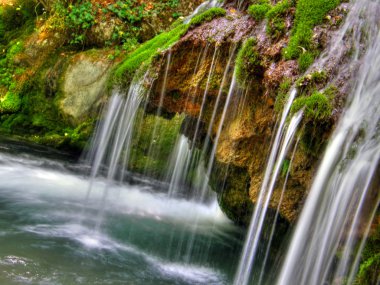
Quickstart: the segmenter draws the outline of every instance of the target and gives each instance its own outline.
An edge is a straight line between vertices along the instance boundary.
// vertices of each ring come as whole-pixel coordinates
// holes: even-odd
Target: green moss
[[[279,2],[275,5],[267,12],[266,17],[270,20],[280,16],[282,16],[288,12],[288,11],[292,6],[291,1],[289,0],[284,0]]]
[[[378,281],[378,277],[380,274],[380,253],[377,253],[372,256],[365,261],[360,265],[360,269],[357,278],[356,284],[365,285],[369,285],[374,284]]]
[[[367,242],[362,254],[362,258],[358,273],[354,284],[361,285],[367,285],[376,284],[380,275],[380,226],[378,226],[374,234],[368,238]]]
[[[331,85],[327,87],[323,92],[326,97],[330,99],[328,100],[333,100],[339,93],[339,92],[338,88],[334,85]]]
[[[290,170],[290,160],[288,159],[284,159],[283,164],[282,162],[281,173],[281,177],[285,178]]]
[[[294,113],[298,112],[300,109],[304,108],[304,116],[306,120],[311,121],[324,121],[330,118],[332,111],[332,106],[329,99],[323,94],[318,92],[314,92],[311,96],[303,96],[296,99],[294,101],[291,108],[291,112]]]
[[[260,53],[258,51],[256,46],[257,42],[255,38],[250,38],[245,41],[243,45],[239,51],[237,56],[235,65],[236,79],[238,83],[242,86],[244,86],[248,83],[249,79],[253,76],[261,76],[263,69],[261,61]]]
[[[256,4],[249,6],[248,10],[248,14],[252,16],[252,18],[258,21],[260,21],[264,19],[267,13],[271,8],[271,5],[267,3],[263,3],[265,4]]]
[[[286,30],[285,18],[289,12],[292,5],[290,0],[284,0],[279,2],[274,6],[267,12],[266,17],[268,20],[267,24],[267,28],[266,30],[268,35],[273,39],[277,39],[281,37],[285,34]]]
[[[312,35],[314,26],[322,23],[327,13],[336,7],[341,2],[338,0],[298,0],[296,8],[295,22],[288,46],[283,52],[285,59],[298,59],[304,50],[311,52],[315,52],[316,48],[311,45]],[[304,69],[311,59],[309,54],[307,58],[303,58],[302,66]]]
[[[141,45],[140,47],[130,54],[127,57],[121,64],[117,66],[114,72],[114,79],[118,84],[127,82],[129,83],[137,69],[138,69],[142,66],[147,66],[156,54],[157,55],[160,51],[165,50],[179,40],[182,35],[188,31],[189,25],[182,24],[178,26],[171,31],[162,33],[159,35]]]
[[[310,74],[301,77],[297,80],[295,84],[299,94],[303,95],[301,96],[307,95],[311,95],[315,90],[320,89],[323,87],[328,79],[328,75],[325,71],[321,70],[322,71],[316,71]]]
[[[232,165],[224,164],[216,161],[211,173],[210,182],[210,186],[217,194],[218,202],[223,212],[233,221],[238,224],[247,226],[249,224],[253,208],[253,204],[249,197],[250,177],[246,169],[237,167]]]
[[[32,140],[37,143],[42,144],[56,148],[61,149],[67,150],[73,152],[81,153],[86,146],[89,140],[94,129],[95,123],[94,119],[91,118],[74,128],[66,127],[58,130],[52,131],[42,134],[38,134],[31,136]]]
[[[204,12],[192,18],[189,24],[189,25],[193,27],[198,26],[206,22],[208,22],[218,17],[222,17],[226,15],[226,11],[223,8],[217,7],[206,10],[205,12]]]
[[[139,110],[136,119],[132,141],[131,155],[129,163],[129,169],[136,172],[148,174],[153,177],[157,178],[161,178],[165,175],[168,159],[175,145],[178,134],[184,117],[177,115],[170,119],[145,114],[142,110]]]
[[[289,78],[285,78],[280,84],[277,92],[275,105],[274,107],[276,112],[279,113],[281,112],[286,101],[288,96],[288,93],[290,89],[292,84],[292,80]]]
[[[21,104],[21,100],[19,96],[20,95],[16,93],[11,91],[8,91],[4,97],[0,99],[0,112],[1,114],[8,113],[13,113],[17,112],[20,108]]]
[[[314,57],[313,53],[309,52],[305,52],[300,55],[298,60],[299,68],[301,72],[305,72],[308,68],[314,61]]]

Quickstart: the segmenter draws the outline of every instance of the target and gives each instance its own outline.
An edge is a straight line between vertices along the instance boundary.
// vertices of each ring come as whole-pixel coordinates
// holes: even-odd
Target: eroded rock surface
[[[67,115],[75,122],[77,122],[84,118],[87,113],[93,108],[95,103],[105,94],[107,79],[110,69],[110,62],[104,57],[95,57],[85,53],[84,53],[73,56],[70,60],[70,62],[63,76],[62,89],[62,98],[60,101],[60,106],[63,114]]]
[[[285,16],[285,31],[281,37],[271,38],[266,31],[264,22],[257,22],[234,8],[234,4],[229,2],[227,6],[227,16],[213,20],[189,31],[182,39],[169,50],[162,53],[153,65],[157,67],[154,73],[156,77],[148,103],[156,109],[161,104],[166,113],[183,113],[195,119],[201,114],[201,119],[204,126],[208,126],[214,112],[217,116],[213,122],[211,137],[215,138],[225,100],[232,80],[237,52],[246,38],[255,38],[262,70],[252,76],[246,86],[237,85],[231,100],[230,106],[216,150],[216,158],[219,165],[229,166],[233,171],[223,179],[224,192],[219,190],[222,184],[215,182],[221,207],[230,218],[240,223],[248,223],[253,203],[257,201],[271,145],[271,139],[274,135],[276,119],[280,110],[274,111],[280,84],[287,79],[292,85],[300,76],[297,60],[284,60],[281,53],[288,42],[295,11],[292,7]],[[318,163],[318,156],[310,154],[305,144],[300,143],[294,157],[280,211],[281,217],[292,223],[296,219]],[[337,21],[344,15],[346,8],[341,6],[330,13],[329,23],[315,28],[313,40],[323,47],[327,46],[332,31],[338,27]],[[280,200],[286,173],[281,174],[270,203],[271,209],[276,209]],[[325,126],[319,125],[322,137],[328,137],[331,129],[331,123]],[[291,158],[290,155],[285,159],[289,162]],[[222,172],[223,167],[216,167]],[[187,129],[187,135],[192,132]]]

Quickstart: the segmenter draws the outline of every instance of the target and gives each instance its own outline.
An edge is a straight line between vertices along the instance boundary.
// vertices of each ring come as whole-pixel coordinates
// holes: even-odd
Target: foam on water
[[[154,189],[146,186],[142,187],[138,185],[118,185],[114,184],[110,186],[109,205],[107,211],[123,213],[124,214],[152,217],[159,220],[163,218],[171,219],[175,221],[186,222],[190,222],[196,218],[203,222],[215,222],[221,224],[230,224],[228,220],[220,210],[216,203],[211,206],[197,203],[183,199],[172,198],[168,199],[165,194],[153,193]],[[88,183],[86,178],[74,175],[68,172],[50,170],[37,167],[32,163],[25,159],[17,161],[14,161],[10,164],[4,164],[0,165],[0,177],[4,189],[12,189],[12,195],[16,195],[21,199],[27,199],[36,203],[42,199],[47,198],[65,198],[66,204],[69,200],[78,203],[83,202]],[[90,201],[91,207],[98,205],[100,202],[103,189],[106,181],[101,179],[97,179],[94,184],[94,190]],[[150,190],[149,192],[141,190],[144,188]]]

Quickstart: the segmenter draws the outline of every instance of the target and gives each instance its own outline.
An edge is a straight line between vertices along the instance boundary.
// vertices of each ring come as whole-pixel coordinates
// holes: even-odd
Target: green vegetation
[[[248,38],[244,43],[242,47],[239,51],[236,60],[235,69],[237,82],[242,86],[246,85],[251,77],[252,76],[258,76],[262,75],[263,69],[261,61],[261,58],[256,46],[257,42],[255,38]]]
[[[355,284],[360,285],[367,285],[376,284],[380,275],[380,226],[378,225],[374,233],[370,235],[367,241],[361,256],[361,261],[359,269],[355,282]]]
[[[285,21],[285,17],[288,13],[292,5],[292,0],[283,0],[277,3],[276,5],[272,6],[268,0],[257,0],[253,4],[249,6],[247,12],[251,15],[254,20],[260,21],[265,18],[268,20],[267,27],[267,34],[271,36],[272,39],[277,39],[284,34],[286,30]]]
[[[59,1],[56,5],[64,16],[67,26],[71,32],[71,38],[69,43],[75,45],[82,45],[86,44],[88,32],[95,25],[104,18],[109,17],[119,18],[124,24],[115,26],[110,40],[104,44],[109,45],[113,43],[121,43],[127,47],[129,46],[129,42],[137,42],[137,38],[141,28],[140,24],[143,19],[148,16],[148,12],[145,11],[145,4],[141,4],[136,0],[129,0],[127,1],[117,1],[104,7],[97,3],[94,6],[91,2],[81,1],[77,3],[68,5],[67,10]]]
[[[294,113],[298,112],[300,109],[304,108],[304,116],[306,120],[311,121],[324,121],[329,119],[331,115],[332,110],[332,106],[329,99],[323,94],[318,92],[314,92],[311,96],[303,96],[296,99],[294,101],[291,108],[291,112]]]
[[[297,80],[295,84],[299,94],[304,95],[308,95],[312,94],[315,90],[320,89],[324,86],[328,78],[328,76],[326,72],[322,70],[320,71],[316,71],[310,74],[301,77]]]
[[[283,164],[282,162],[281,173],[281,177],[284,178],[285,178],[290,170],[290,160],[288,159],[284,159]]]
[[[248,14],[250,14],[255,20],[260,21],[264,19],[267,13],[271,8],[271,5],[269,3],[265,3],[261,4],[254,4],[248,7]]]
[[[166,119],[162,117],[158,117],[154,115],[146,115],[141,109],[137,116],[135,125],[134,134],[132,141],[131,156],[129,169],[141,173],[148,173],[153,177],[162,178],[167,168],[167,163],[174,146],[184,117],[177,115],[170,119]]]
[[[231,164],[226,164],[216,161],[210,176],[210,186],[217,194],[218,202],[223,212],[233,221],[238,224],[247,226],[249,224],[254,204],[252,202],[249,197],[250,177],[247,170],[244,168],[237,167]]]
[[[271,36],[272,39],[277,39],[284,35],[286,31],[285,18],[288,13],[289,13],[290,9],[292,6],[291,0],[284,0],[279,2],[274,6],[267,12],[266,17],[268,19],[267,28],[267,34]]]
[[[222,8],[217,7],[206,10],[205,12],[204,12],[192,18],[189,24],[189,25],[193,27],[198,26],[206,22],[208,22],[218,17],[222,17],[226,15],[226,11]]]
[[[146,42],[133,52],[127,56],[127,59],[120,64],[114,71],[114,76],[117,83],[127,82],[129,83],[137,69],[143,66],[148,66],[153,57],[161,51],[166,49],[179,40],[182,35],[188,31],[189,25],[181,24],[172,30],[168,32],[161,33],[161,34]]]
[[[25,19],[24,26],[18,26],[22,22],[15,21],[15,26],[10,26],[10,23],[6,24],[10,30],[6,31],[0,41],[1,42],[0,47],[3,51],[0,55],[0,114],[5,114],[14,113],[18,111],[21,105],[21,101],[19,93],[21,88],[19,79],[25,71],[25,68],[20,64],[15,64],[15,59],[23,52],[24,48],[23,39],[30,34],[34,27],[33,21],[29,21],[30,6],[22,6],[23,1],[20,1],[18,5],[15,5],[12,9],[7,6],[6,11],[10,11],[14,10],[22,15],[26,14]],[[0,21],[2,23],[7,22],[7,16],[0,14]],[[4,9],[2,13],[6,13]]]
[[[72,30],[70,44],[83,44],[85,40],[87,31],[94,25],[95,21],[95,17],[92,11],[93,7],[91,2],[84,2],[74,5],[69,5],[66,21],[67,21],[67,27]]]
[[[20,108],[21,101],[18,93],[10,90],[11,91],[8,91],[4,97],[0,99],[0,113],[3,114],[9,113],[13,113],[17,112]]]
[[[277,92],[275,105],[274,106],[275,111],[278,113],[280,113],[281,112],[286,101],[288,96],[288,93],[290,89],[292,84],[292,80],[289,78],[285,78],[280,84]]]
[[[40,14],[42,11],[36,7],[35,1],[31,0],[18,0],[12,5],[6,5],[0,6],[0,43],[4,44],[4,41],[7,42],[17,34],[17,30],[21,28],[28,22],[34,20],[36,14]]]
[[[310,64],[311,64],[315,56],[318,52],[317,48],[312,45],[312,35],[314,26],[322,23],[327,13],[336,7],[341,2],[338,0],[299,0],[297,3],[296,10],[295,21],[288,47],[283,50],[283,52],[285,59],[295,59],[300,58],[301,54],[308,53],[301,58],[300,64],[300,68],[305,71]]]
[[[74,48],[79,48],[103,45],[110,46],[117,44],[121,44],[123,50],[129,51],[133,49],[141,39],[140,36],[142,20],[148,20],[171,9],[175,15],[174,8],[179,5],[179,0],[153,1],[146,4],[138,0],[114,1],[108,1],[104,3],[103,1],[69,1],[61,0],[56,1],[52,4],[46,4],[45,1],[39,1],[49,10],[52,21],[50,28],[66,32],[69,29],[69,38],[67,42]],[[106,39],[104,43],[97,42],[93,42],[95,34],[100,32],[95,30],[111,19],[113,19],[114,25],[108,26],[112,33],[110,37]],[[177,13],[176,17],[181,16]]]
[[[305,52],[300,55],[298,60],[299,68],[301,72],[305,72],[310,65],[314,62],[314,54],[310,52]]]
[[[308,155],[316,156],[317,158],[327,141],[329,131],[331,130],[332,124],[331,116],[332,116],[333,107],[332,103],[338,92],[337,88],[332,85],[328,87],[322,92],[316,91],[322,89],[325,87],[328,77],[327,73],[323,71],[316,71],[299,78],[295,83],[296,87],[298,90],[299,97],[295,99],[291,108],[292,115],[304,107],[304,122],[305,124],[302,133],[301,145]]]

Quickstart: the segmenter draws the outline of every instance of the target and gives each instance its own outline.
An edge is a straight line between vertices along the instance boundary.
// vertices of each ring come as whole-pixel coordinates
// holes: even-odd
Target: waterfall
[[[351,92],[346,109],[330,141],[314,181],[293,235],[277,284],[301,284],[316,285],[337,282],[347,284],[353,284],[362,250],[372,222],[380,201],[377,185],[373,181],[378,175],[380,156],[380,76],[379,72],[380,62],[380,35],[378,25],[380,6],[378,2],[367,0],[357,0],[352,10],[353,15],[360,15],[360,18],[348,17],[347,25],[353,25],[352,20],[361,23],[361,29],[355,29],[354,37],[359,38],[365,36],[367,47],[354,87]],[[360,59],[358,52],[354,57]],[[365,225],[364,230],[358,226]]]
[[[108,194],[109,183],[115,179],[118,175],[122,177],[123,167],[122,171],[118,171],[120,165],[122,165],[122,160],[127,161],[130,153],[134,121],[144,93],[143,82],[145,79],[146,74],[139,78],[135,77],[129,88],[128,92],[125,96],[118,90],[114,90],[110,99],[107,107],[103,116],[103,120],[97,128],[95,137],[92,141],[90,155],[87,162],[91,165],[91,170],[90,181],[88,191],[86,197],[86,201],[90,197],[94,181],[99,174],[100,169],[105,168],[105,174],[107,181],[101,200],[101,208],[98,215],[99,217],[97,223],[96,228],[100,227],[103,217],[106,205],[106,201]]]
[[[220,0],[207,0],[199,5],[193,12],[192,14],[188,16],[184,19],[184,23],[187,24],[190,22],[193,17],[211,8],[224,6],[223,5],[224,3],[224,1]]]
[[[175,196],[175,193],[178,193],[180,186],[185,184],[186,175],[188,174],[189,166],[190,166],[191,152],[190,145],[188,139],[184,135],[180,135],[175,146],[171,160],[170,166],[168,168],[168,172],[172,174],[170,180],[170,184],[168,192],[169,196]]]
[[[205,89],[203,93],[200,111],[197,120],[192,142],[182,134],[178,137],[175,148],[172,153],[169,166],[167,170],[167,178],[170,182],[169,191],[168,190],[169,196],[172,196],[179,192],[179,187],[184,185],[189,177],[189,172],[195,171],[195,175],[192,179],[191,184],[195,184],[193,188],[201,187],[205,183],[206,175],[201,175],[199,170],[202,169],[202,162],[200,158],[205,158],[206,154],[204,153],[207,149],[205,147],[202,153],[196,149],[196,143],[199,134],[202,116],[204,115],[205,106],[211,79],[215,69],[216,61],[219,51],[218,47],[214,47],[213,57],[210,65]],[[194,76],[199,69],[197,68],[205,61],[209,48],[208,44],[199,55],[197,61],[194,71]],[[198,86],[195,86],[189,93],[195,93]],[[188,94],[187,98],[189,98],[192,94]],[[196,192],[192,188],[190,192]],[[190,193],[190,195],[195,195],[195,193]]]
[[[271,151],[264,176],[258,199],[252,217],[241,257],[238,269],[235,276],[234,285],[243,285],[248,284],[255,258],[263,228],[264,221],[268,208],[269,203],[284,159],[293,141],[293,139],[303,115],[302,110],[293,116],[290,122],[286,132],[285,131],[286,122],[291,106],[296,95],[296,90],[294,89],[291,93],[283,111],[276,135]]]

